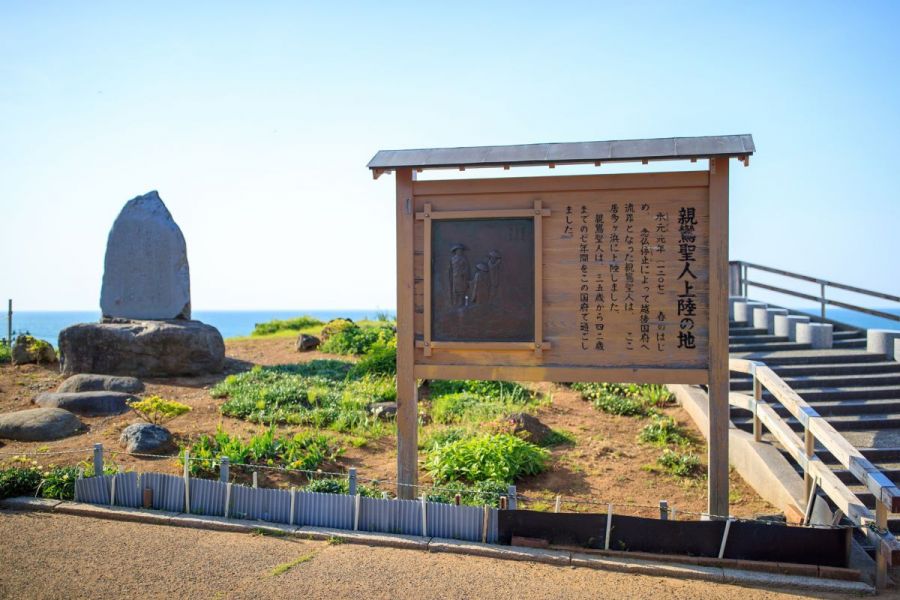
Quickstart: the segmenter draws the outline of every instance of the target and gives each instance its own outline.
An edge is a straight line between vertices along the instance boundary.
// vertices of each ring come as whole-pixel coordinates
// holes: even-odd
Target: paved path
[[[67,515],[0,511],[0,598],[297,598],[448,598],[641,598],[678,599],[717,598],[749,600],[755,598],[810,598],[800,593],[782,593],[702,582],[606,572],[589,569],[495,560],[486,558],[300,540],[91,519]],[[298,564],[277,575],[272,571],[293,561]]]

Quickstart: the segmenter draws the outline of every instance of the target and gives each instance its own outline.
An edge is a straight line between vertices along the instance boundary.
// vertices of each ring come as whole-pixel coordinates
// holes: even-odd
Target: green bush
[[[263,323],[256,323],[251,336],[260,336],[271,335],[283,331],[298,331],[308,329],[322,325],[323,322],[310,316],[302,316],[285,320],[276,319]]]
[[[591,401],[595,408],[608,413],[623,416],[645,416],[656,414],[656,409],[664,406],[671,402],[673,396],[664,386],[654,385],[591,383],[573,383],[572,388],[580,393],[585,400]]]
[[[79,468],[75,466],[65,466],[55,467],[51,466],[43,475],[43,479],[39,487],[38,491],[41,497],[62,500],[73,500],[75,496],[75,482],[78,476],[78,472]]]
[[[318,468],[322,463],[336,459],[344,451],[333,443],[327,435],[310,432],[300,433],[293,436],[278,436],[273,426],[260,434],[255,435],[245,442],[239,437],[230,435],[219,428],[213,436],[203,434],[191,445],[182,447],[179,456],[179,461],[183,466],[185,450],[189,448],[191,456],[190,469],[191,474],[212,474],[219,468],[221,457],[227,457],[232,465],[255,464],[271,466],[282,466],[293,469],[312,470]]]
[[[33,496],[35,495],[42,480],[42,474],[40,468],[33,467],[12,467],[0,470],[0,498],[4,498],[20,496]]]
[[[666,446],[670,444],[676,444],[683,447],[690,446],[693,442],[692,438],[685,428],[681,427],[674,418],[658,415],[654,415],[651,422],[639,431],[638,440],[641,442],[659,446]]]
[[[396,336],[385,336],[379,338],[350,370],[350,377],[360,377],[366,375],[390,375],[392,376],[396,374],[396,361],[397,351]]]
[[[160,425],[186,413],[192,409],[189,406],[179,402],[166,400],[157,395],[153,395],[140,400],[128,402],[128,406],[136,413],[148,423]]]
[[[449,482],[426,493],[426,501],[437,502],[451,504],[455,502],[455,495],[460,493],[460,501],[462,505],[477,506],[482,506],[486,505],[497,508],[499,507],[499,497],[508,494],[508,485],[503,482],[487,480],[477,482],[471,485],[467,485],[460,482]]]
[[[497,434],[466,438],[450,443],[434,447],[427,455],[425,466],[436,482],[462,481],[475,482],[490,480],[511,483],[520,477],[537,474],[545,469],[549,455],[548,451],[510,434]]]
[[[329,478],[325,479],[317,479],[310,482],[304,489],[304,491],[311,492],[338,494],[349,494],[349,480],[345,478]],[[363,497],[376,498],[381,498],[383,493],[376,488],[361,484],[357,484],[357,494]]]
[[[702,465],[698,456],[693,453],[679,453],[667,448],[663,452],[656,461],[663,470],[677,477],[688,478],[696,477],[702,474]]]
[[[335,320],[327,324],[323,329],[322,335],[323,341],[320,347],[320,351],[333,354],[356,355],[366,354],[379,342],[385,344],[397,336],[392,325],[383,323],[362,326],[349,320]]]
[[[11,347],[9,342],[5,339],[0,339],[0,364],[7,363],[11,362]]]
[[[75,481],[78,477],[78,473],[81,469],[85,478],[94,476],[93,463],[84,462],[74,466],[60,466],[50,465],[46,467],[42,467],[34,460],[29,461],[23,456],[15,460],[24,466],[13,466],[0,470],[0,499],[9,497],[22,496],[40,496],[46,498],[65,500],[74,500]],[[118,467],[112,463],[105,463],[104,468],[104,474],[109,475],[118,472]]]

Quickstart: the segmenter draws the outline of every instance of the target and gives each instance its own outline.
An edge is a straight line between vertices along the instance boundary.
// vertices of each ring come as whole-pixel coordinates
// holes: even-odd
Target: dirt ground
[[[645,420],[609,415],[596,410],[568,387],[542,383],[539,389],[552,395],[552,403],[538,409],[537,416],[552,428],[568,431],[575,436],[575,443],[552,448],[552,467],[542,474],[519,482],[517,491],[527,499],[519,506],[550,510],[557,494],[580,501],[563,501],[564,511],[606,512],[605,504],[654,506],[662,499],[682,513],[701,513],[706,507],[706,479],[683,480],[645,468],[654,463],[661,450],[636,443],[636,437]],[[218,408],[222,401],[211,397],[208,389],[224,376],[147,380],[147,394],[156,394],[191,405],[193,411],[167,424],[179,442],[186,442],[200,434],[214,432],[217,427],[247,436],[260,431],[260,426],[220,415]],[[72,464],[89,458],[89,450],[96,441],[113,451],[125,450],[118,440],[121,430],[138,419],[128,413],[112,417],[82,418],[87,428],[76,436],[53,442],[28,443],[8,441],[0,443],[0,463],[9,461],[9,454],[40,451],[48,455],[37,460],[44,464]],[[0,412],[33,408],[32,400],[39,392],[53,390],[63,380],[55,366],[0,365]],[[300,354],[295,351],[292,337],[227,340],[228,372],[244,370],[255,364],[267,365],[286,364],[331,356],[315,352]],[[362,479],[393,480],[396,474],[396,439],[393,434],[356,448],[347,436],[338,436],[346,450],[337,464],[323,465],[321,469],[342,471],[352,466],[357,468]],[[733,472],[731,484],[731,513],[745,517],[776,512]],[[181,467],[171,458],[147,460],[120,454],[112,456],[115,462],[127,468],[177,473]],[[701,435],[682,408],[676,406],[664,410],[692,431],[699,443],[696,452],[705,459],[706,448]],[[303,484],[303,479],[261,472],[260,485]],[[616,508],[623,514],[653,514],[654,508]],[[52,452],[81,449],[86,452],[50,456]],[[301,427],[283,427],[284,432],[300,431]],[[429,477],[422,471],[419,480],[426,483]]]
[[[425,600],[432,598],[601,598],[732,599],[737,600],[766,599],[835,598],[840,597],[747,588],[731,585],[456,555],[201,530],[101,520],[67,515],[0,511],[0,598],[70,599],[81,598],[270,598],[415,598]]]

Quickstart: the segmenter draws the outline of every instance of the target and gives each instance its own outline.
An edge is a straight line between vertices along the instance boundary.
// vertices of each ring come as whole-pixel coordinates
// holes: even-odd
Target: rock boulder
[[[52,345],[45,341],[35,338],[30,335],[19,335],[15,340],[11,350],[13,364],[48,363],[54,363],[58,360]]]
[[[60,332],[59,340],[62,374],[92,373],[149,377],[194,376],[221,372],[224,366],[225,350],[223,338],[216,328],[198,321],[173,320],[165,321],[123,321],[113,323],[90,323],[73,325]]]
[[[151,192],[128,201],[116,219],[110,231],[107,244],[101,294],[101,310],[105,317],[132,319],[190,319],[190,281],[185,239],[180,229],[156,191]]]
[[[504,420],[512,430],[512,433],[522,436],[529,442],[540,445],[554,433],[551,428],[544,424],[536,417],[527,413],[515,413],[507,416]]]
[[[315,336],[301,333],[298,337],[296,345],[297,352],[308,352],[317,349],[321,343],[320,339]]]
[[[137,423],[128,426],[122,432],[120,438],[120,442],[124,444],[127,451],[134,453],[156,453],[166,450],[172,444],[172,437],[169,431],[165,428],[158,425],[147,423]]]
[[[109,391],[136,394],[144,391],[144,384],[138,379],[133,377],[92,374],[76,374],[62,382],[56,391],[60,393],[72,393],[94,391]]]
[[[60,408],[84,416],[100,416],[120,414],[129,410],[128,402],[136,399],[134,395],[118,392],[96,391],[92,392],[64,393],[44,392],[35,397],[34,403],[47,408]]]
[[[81,426],[80,420],[72,413],[59,408],[37,408],[20,411],[0,414],[0,438],[24,441],[45,441],[57,439],[69,436],[75,433]]]

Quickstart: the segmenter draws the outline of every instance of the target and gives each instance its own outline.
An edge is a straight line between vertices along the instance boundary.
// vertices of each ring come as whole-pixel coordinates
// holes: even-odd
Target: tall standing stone
[[[115,221],[108,237],[100,305],[104,317],[144,320],[190,319],[190,281],[185,239],[180,229],[155,190],[127,202]]]

